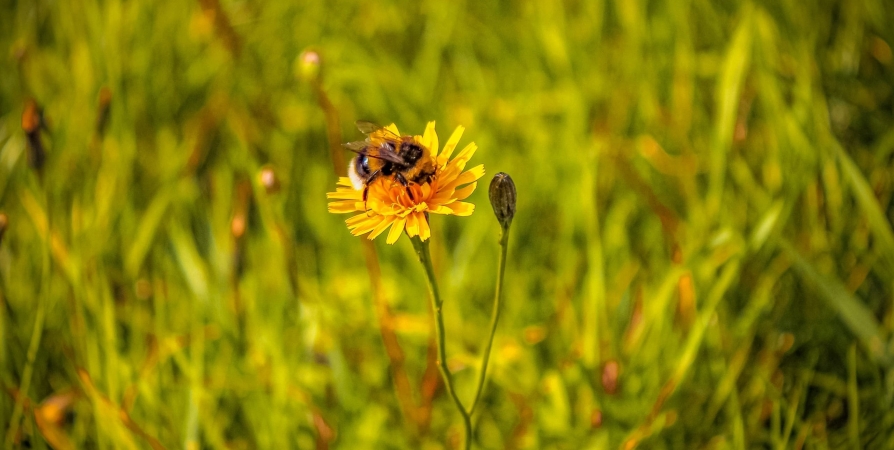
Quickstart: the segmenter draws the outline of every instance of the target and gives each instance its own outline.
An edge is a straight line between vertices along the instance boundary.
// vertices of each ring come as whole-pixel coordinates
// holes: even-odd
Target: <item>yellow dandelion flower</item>
[[[477,182],[484,174],[484,165],[479,165],[464,171],[466,165],[477,149],[475,142],[465,146],[454,158],[450,159],[464,131],[462,126],[457,127],[440,152],[434,122],[429,122],[422,136],[414,136],[415,141],[429,150],[436,171],[430,181],[419,184],[411,182],[405,187],[392,177],[379,177],[368,187],[367,200],[363,202],[363,189],[356,190],[349,177],[341,177],[335,192],[327,193],[327,197],[334,200],[329,203],[328,210],[333,213],[360,213],[346,220],[349,229],[354,236],[368,234],[368,239],[374,239],[390,227],[386,242],[393,245],[405,229],[410,237],[419,236],[423,242],[431,236],[426,213],[465,216],[469,216],[474,210],[474,204],[462,201],[471,195],[477,186]],[[400,136],[397,127],[393,124],[384,128],[395,135]]]

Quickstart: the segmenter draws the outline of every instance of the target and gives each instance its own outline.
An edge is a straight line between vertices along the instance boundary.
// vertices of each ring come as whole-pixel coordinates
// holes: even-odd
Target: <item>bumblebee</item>
[[[414,196],[409,188],[410,183],[422,184],[430,181],[436,173],[436,166],[429,149],[417,142],[415,138],[409,135],[399,136],[387,129],[370,122],[357,121],[356,125],[361,132],[367,135],[366,140],[343,144],[357,155],[349,162],[348,173],[355,190],[363,190],[363,202],[367,200],[369,186],[381,177],[389,178],[405,187],[411,200]]]

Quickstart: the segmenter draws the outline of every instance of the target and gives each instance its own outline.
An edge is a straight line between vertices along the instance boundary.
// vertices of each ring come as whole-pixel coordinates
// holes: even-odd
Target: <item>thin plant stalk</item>
[[[455,388],[451,372],[447,366],[447,362],[445,342],[445,329],[442,310],[443,301],[440,296],[431,260],[428,241],[422,241],[417,236],[410,239],[425,271],[435,320],[437,351],[437,364],[447,391],[463,419],[464,431],[464,449],[470,449],[472,436],[471,416],[464,406],[459,398]]]
[[[480,399],[485,381],[489,359],[496,330],[500,314],[502,294],[502,290],[507,254],[509,230],[507,226],[501,230],[499,243],[501,248],[499,259],[496,285],[490,325],[490,329],[486,346],[483,352],[481,365],[472,404],[469,409],[469,414],[473,414]]]

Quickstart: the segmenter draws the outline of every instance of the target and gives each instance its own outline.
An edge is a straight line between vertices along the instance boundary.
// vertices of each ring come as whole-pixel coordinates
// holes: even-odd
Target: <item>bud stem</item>
[[[483,391],[483,387],[486,379],[487,368],[497,325],[499,319],[502,294],[502,288],[507,256],[508,240],[510,224],[501,225],[501,230],[499,242],[501,248],[500,253],[494,299],[491,318],[489,335],[487,340],[487,344],[484,350],[473,402],[469,410],[470,415],[474,412]]]

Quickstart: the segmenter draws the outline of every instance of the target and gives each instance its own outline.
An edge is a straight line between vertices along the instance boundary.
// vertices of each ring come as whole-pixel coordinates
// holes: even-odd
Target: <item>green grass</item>
[[[463,436],[460,418],[436,373],[426,280],[407,239],[365,247],[326,206],[325,194],[335,188],[329,145],[362,137],[352,126],[356,119],[398,124],[403,132],[421,133],[427,121],[436,119],[442,142],[460,124],[488,173],[470,200],[478,206],[471,218],[432,217],[432,255],[443,298],[449,361],[462,399],[469,404],[487,334],[496,273],[499,228],[486,197],[490,176],[502,170],[514,178],[519,201],[511,235],[502,311],[484,392],[473,418],[475,448],[894,448],[894,27],[894,10],[883,0],[832,2],[420,2],[201,2],[4,2],[0,20],[0,210],[9,220],[0,244],[0,437],[7,448],[403,448],[455,448]],[[30,98],[43,108],[47,125],[40,137],[48,155],[42,168],[32,168],[21,114]],[[309,48],[323,56],[319,85],[300,75],[299,54]],[[103,87],[112,92],[104,127],[99,97]],[[273,170],[279,189],[267,189],[259,175]],[[321,109],[320,92],[332,102]]]

